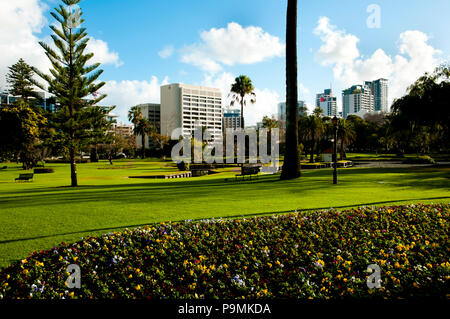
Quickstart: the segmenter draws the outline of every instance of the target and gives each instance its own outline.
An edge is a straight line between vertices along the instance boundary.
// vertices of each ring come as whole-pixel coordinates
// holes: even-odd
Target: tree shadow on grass
[[[205,218],[190,219],[190,221],[196,222],[208,219],[220,219],[247,218],[277,214],[285,214],[304,211],[318,211],[330,209],[342,209],[356,207],[383,205],[391,203],[432,200],[450,199],[450,196],[446,197],[413,198],[399,200],[385,201],[381,201],[351,205],[346,205],[330,207],[319,207],[303,209],[299,208],[294,210],[278,211],[256,213],[252,213],[236,215],[216,216],[212,216]],[[88,233],[92,233],[102,231],[108,231],[119,230],[127,228],[135,228],[160,224],[162,222],[168,222],[170,221],[160,221],[156,222],[138,224],[99,228],[70,232],[47,235],[6,240],[0,241],[0,245],[17,242],[33,240],[50,238],[54,237],[79,234]],[[185,222],[185,220],[177,220],[172,222],[176,222],[178,223]]]
[[[3,209],[36,206],[46,206],[62,204],[103,201],[130,203],[156,203],[162,201],[169,202],[173,200],[182,201],[205,196],[205,200],[218,197],[241,199],[262,192],[272,191],[281,194],[290,194],[294,193],[299,196],[318,189],[339,191],[341,189],[331,183],[331,170],[322,170],[306,173],[301,179],[288,181],[280,181],[277,175],[260,176],[258,180],[235,182],[233,176],[228,177],[229,181],[225,181],[226,175],[218,178],[203,178],[175,179],[160,181],[150,180],[140,183],[109,184],[101,185],[87,185],[76,188],[66,187],[59,188],[53,187],[45,187],[25,190],[23,195],[16,192],[1,192],[0,205]],[[356,182],[372,183],[380,189],[382,183],[386,182],[390,187],[410,187],[416,189],[433,189],[446,190],[450,189],[450,170],[435,169],[375,168],[360,168],[356,169],[339,169],[339,186],[343,191],[346,186]],[[392,176],[392,174],[402,174],[397,178]]]

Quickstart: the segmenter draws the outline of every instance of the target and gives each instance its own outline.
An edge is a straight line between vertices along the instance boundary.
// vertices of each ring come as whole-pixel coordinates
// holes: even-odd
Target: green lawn
[[[129,176],[173,173],[177,171],[172,162],[123,160],[115,162],[113,170],[106,162],[78,165],[79,182],[82,186],[76,189],[66,187],[70,182],[69,164],[50,164],[46,166],[54,168],[56,173],[37,175],[32,183],[15,183],[14,179],[22,172],[19,165],[9,163],[6,170],[0,170],[0,268],[16,260],[28,256],[31,251],[48,249],[64,241],[68,242],[75,241],[87,235],[97,235],[124,228],[129,228],[156,222],[217,217],[223,217],[277,213],[301,209],[341,208],[362,205],[383,205],[388,203],[441,202],[450,203],[450,168],[394,169],[355,168],[339,170],[339,186],[332,185],[332,169],[303,171],[303,178],[292,181],[279,181],[279,176],[261,176],[259,180],[247,182],[225,182],[226,178],[234,177],[235,173],[228,168],[218,174],[198,178],[162,180],[158,179],[128,179]]]

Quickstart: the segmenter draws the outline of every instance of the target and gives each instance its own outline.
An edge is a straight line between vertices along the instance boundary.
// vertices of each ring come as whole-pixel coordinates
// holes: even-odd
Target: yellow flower
[[[207,232],[205,233],[206,237],[209,237],[209,232]]]
[[[68,295],[69,297],[73,298],[74,294],[74,292],[70,292]]]
[[[268,268],[272,268],[272,264],[268,262],[267,265],[270,267]]]
[[[133,277],[131,273],[128,277],[130,279]]]
[[[194,270],[192,268],[190,271],[190,275],[192,276],[194,272]]]
[[[312,254],[310,253],[312,252],[308,250],[306,253],[308,255]]]
[[[29,271],[26,269],[24,269],[23,273],[26,274],[28,274]]]
[[[79,256],[75,257],[72,259],[75,261],[77,261],[78,257]]]
[[[139,291],[141,289],[141,285],[140,284],[136,286],[135,289]]]
[[[400,266],[399,262],[396,262],[394,265],[395,268],[399,268]]]
[[[22,263],[23,264],[27,263],[27,259],[24,259],[21,261]]]

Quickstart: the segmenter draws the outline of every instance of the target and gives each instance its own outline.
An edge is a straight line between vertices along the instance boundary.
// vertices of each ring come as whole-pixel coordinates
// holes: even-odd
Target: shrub
[[[38,168],[34,169],[34,174],[41,174],[50,173],[54,173],[54,169],[52,168]]]
[[[417,156],[419,157],[412,158],[408,158],[404,160],[403,159],[403,163],[408,164],[435,164],[435,160],[429,156]]]
[[[48,251],[40,251],[0,271],[0,297],[7,298],[245,298],[406,298],[421,296],[445,298],[448,291],[450,268],[448,244],[449,232],[450,204],[436,205],[423,204],[391,207],[365,207],[344,211],[330,210],[230,220],[214,219],[195,222],[165,223],[88,238],[72,244],[62,244]],[[68,275],[66,271],[69,264],[78,264],[82,270],[81,289],[70,290],[64,285]],[[381,269],[381,289],[367,289],[367,266],[376,263]]]

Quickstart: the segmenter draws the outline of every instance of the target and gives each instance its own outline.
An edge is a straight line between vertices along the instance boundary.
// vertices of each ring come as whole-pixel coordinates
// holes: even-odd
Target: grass
[[[332,169],[304,171],[301,179],[290,181],[279,181],[279,176],[261,176],[257,181],[233,182],[224,180],[237,174],[228,168],[217,174],[198,178],[162,180],[146,179],[128,179],[127,176],[173,173],[177,171],[172,163],[153,160],[124,160],[115,162],[116,169],[105,169],[111,166],[105,162],[78,165],[80,188],[68,188],[70,173],[68,164],[52,164],[47,166],[55,169],[55,173],[36,175],[32,183],[15,183],[14,179],[23,172],[17,164],[0,164],[9,166],[6,170],[0,170],[0,267],[4,267],[36,250],[49,249],[63,241],[72,242],[88,235],[98,235],[117,230],[166,221],[249,215],[262,215],[297,210],[352,207],[363,205],[450,202],[450,168],[404,169],[356,168],[339,170],[339,185],[332,185]]]

